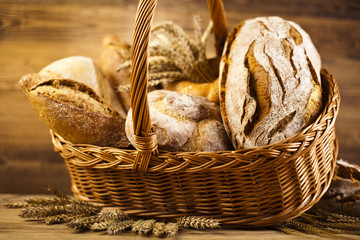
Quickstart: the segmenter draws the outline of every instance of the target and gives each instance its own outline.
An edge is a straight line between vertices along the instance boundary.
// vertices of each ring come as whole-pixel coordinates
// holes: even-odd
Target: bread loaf
[[[20,81],[20,85],[42,120],[47,124],[49,128],[61,135],[64,139],[74,143],[91,144],[99,146],[108,146],[124,148],[130,145],[125,133],[125,119],[122,117],[106,103],[90,88],[86,85],[76,81],[66,79],[56,78],[52,76],[35,74],[36,73],[23,76]]]
[[[165,90],[155,90],[148,94],[150,113],[150,117],[152,125],[156,132],[159,149],[171,151],[184,151],[188,152],[199,151],[219,151],[232,149],[231,143],[226,133],[221,120],[220,111],[218,105],[209,101],[204,97],[182,94],[176,92]],[[131,143],[134,145],[133,134],[132,112],[130,108],[126,122],[126,133]]]
[[[112,91],[113,97],[116,97],[122,105],[122,111],[125,116],[130,107],[130,93],[125,91],[121,92],[118,91],[118,87],[124,85],[130,85],[130,69],[126,69],[121,71],[118,71],[119,66],[126,61],[130,59],[130,45],[120,40],[117,36],[113,35],[107,35],[103,37],[102,48],[100,59],[100,65],[106,77],[109,81]]]
[[[184,94],[189,94],[206,97],[208,100],[217,104],[219,103],[219,81],[217,78],[216,80],[210,83],[197,83],[189,81],[175,81],[170,83],[166,86],[165,87],[166,90],[175,91]]]
[[[40,70],[38,74],[41,75],[51,76],[56,78],[76,80],[78,82],[85,84],[92,89],[101,97],[107,102],[110,103],[110,96],[109,87],[104,75],[101,70],[99,65],[96,64],[91,58],[82,56],[72,56],[70,57],[64,58],[53,62]]]
[[[336,161],[336,166],[334,176],[328,189],[321,199],[314,207],[314,209],[319,208],[329,212],[338,214],[351,216],[358,217],[360,216],[360,206],[359,202],[360,186],[360,166],[352,162],[346,161],[342,159]]]
[[[108,82],[99,65],[92,60],[91,58],[82,56],[72,56],[66,58],[60,59],[48,65],[41,70],[38,74],[41,75],[51,76],[56,78],[65,79],[70,79],[85,84],[93,90],[106,102],[108,103],[118,112],[126,119],[126,114],[123,110],[123,108],[118,98],[114,97],[114,93],[110,87]]]
[[[236,149],[262,146],[278,142],[299,132],[316,118],[321,109],[321,95],[320,70],[321,64],[320,57],[309,36],[302,28],[293,22],[284,20],[278,17],[260,17],[247,20],[240,24],[229,34],[220,65],[220,104],[224,125]]]

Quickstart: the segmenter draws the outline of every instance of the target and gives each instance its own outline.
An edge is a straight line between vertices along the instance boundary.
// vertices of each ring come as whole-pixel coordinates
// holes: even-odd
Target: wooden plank
[[[14,239],[25,239],[29,240],[38,239],[47,239],[90,240],[94,239],[98,240],[105,239],[119,239],[119,237],[124,240],[145,239],[149,239],[149,237],[143,237],[130,232],[125,232],[118,235],[109,235],[104,232],[89,232],[79,233],[67,227],[63,224],[49,225],[36,221],[26,221],[18,216],[20,209],[7,209],[1,203],[0,208],[0,221],[1,225],[0,230],[0,239],[5,239],[9,240]],[[298,239],[302,239],[302,238],[269,229],[253,230],[220,229],[203,231],[189,230],[185,229],[173,237],[167,238],[166,239],[200,240],[204,239],[209,240],[223,240],[227,239],[238,240],[256,240],[260,238],[263,240],[277,240]],[[21,202],[32,197],[44,198],[48,196],[40,195],[22,195],[0,194],[0,202],[4,204],[7,203]],[[152,240],[157,238],[151,237]]]
[[[25,74],[39,71],[44,66],[57,59],[74,55],[89,56],[98,62],[101,49],[101,40],[104,35],[111,33],[120,35],[122,39],[130,42],[137,1],[129,0],[106,0],[102,1],[90,0],[31,0],[22,0],[12,1],[0,0],[0,192],[23,193],[40,193],[47,184],[54,184],[63,191],[70,192],[68,175],[62,159],[53,149],[47,127],[42,123],[18,85],[18,80]],[[360,75],[360,24],[359,20],[360,6],[359,1],[347,0],[324,1],[320,0],[297,0],[291,1],[279,0],[269,1],[261,0],[247,1],[223,0],[230,28],[238,24],[241,20],[252,17],[268,15],[277,15],[297,22],[309,33],[322,58],[323,66],[335,76],[340,87],[342,101],[336,127],[340,148],[339,157],[360,164],[360,110],[360,83],[357,79]],[[192,14],[198,14],[202,17],[204,28],[209,20],[206,1],[168,0],[159,2],[154,21],[172,20],[183,27],[188,33],[192,35]],[[210,55],[214,51],[209,43]]]

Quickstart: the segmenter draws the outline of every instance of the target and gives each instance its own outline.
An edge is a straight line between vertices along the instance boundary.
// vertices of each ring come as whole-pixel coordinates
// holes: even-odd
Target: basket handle
[[[135,21],[132,43],[131,60],[132,64],[130,77],[131,83],[130,91],[131,101],[132,115],[134,134],[134,146],[137,150],[137,154],[133,166],[133,171],[146,172],[149,164],[152,153],[157,153],[157,141],[155,133],[151,128],[149,109],[147,97],[148,60],[148,46],[150,37],[151,25],[155,10],[158,0],[140,0],[137,11]],[[213,20],[213,31],[215,35],[215,40],[216,52],[218,56],[221,56],[223,48],[227,35],[227,25],[222,0],[207,0],[210,12],[211,19]]]

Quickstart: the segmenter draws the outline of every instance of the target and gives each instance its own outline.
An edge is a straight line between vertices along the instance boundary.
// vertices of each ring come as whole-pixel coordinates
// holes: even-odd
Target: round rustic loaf
[[[320,57],[309,36],[302,28],[293,22],[284,20],[278,17],[258,17],[258,18],[246,20],[232,30],[228,37],[220,65],[220,101],[221,113],[226,130],[233,144],[236,149],[262,146],[278,142],[300,131],[317,117],[321,109],[322,101],[320,70],[321,64]]]
[[[158,145],[160,150],[175,151],[184,151],[188,152],[199,151],[212,151],[231,150],[232,146],[221,121],[219,106],[211,102],[204,97],[192,95],[182,94],[177,92],[165,90],[156,90],[149,93],[148,96],[151,122],[157,136]],[[130,141],[134,146],[133,131],[132,112],[130,108],[127,116],[126,123],[126,133]]]

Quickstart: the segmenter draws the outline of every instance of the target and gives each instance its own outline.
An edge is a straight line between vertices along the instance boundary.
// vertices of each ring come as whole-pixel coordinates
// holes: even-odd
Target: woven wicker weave
[[[316,121],[301,132],[278,143],[260,148],[218,152],[157,152],[156,136],[151,131],[146,87],[147,81],[147,50],[151,23],[157,0],[141,0],[139,6],[136,19],[133,42],[131,100],[136,140],[136,150],[122,149],[70,143],[51,131],[54,147],[65,160],[72,180],[72,190],[77,198],[87,200],[109,206],[116,205],[128,213],[138,217],[173,218],[188,215],[198,215],[218,218],[223,224],[241,226],[263,226],[276,224],[297,216],[311,207],[317,202],[328,188],[333,175],[338,150],[334,126],[340,102],[339,90],[333,77],[323,69],[321,73],[325,108]],[[227,32],[225,18],[221,0],[208,0],[211,16],[214,21],[216,39],[217,53],[221,54]]]

